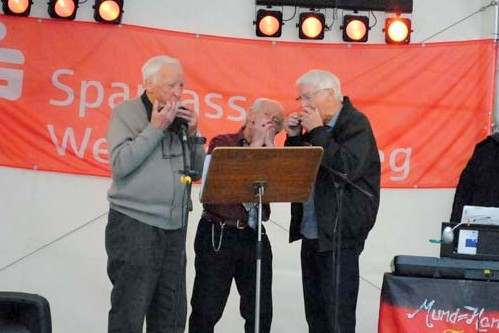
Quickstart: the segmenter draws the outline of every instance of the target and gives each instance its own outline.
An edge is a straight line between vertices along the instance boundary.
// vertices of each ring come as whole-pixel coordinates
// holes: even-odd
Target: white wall
[[[0,289],[38,293],[47,297],[51,306],[54,333],[90,333],[105,332],[111,287],[106,275],[106,257],[104,249],[104,230],[107,218],[106,192],[110,182],[108,178],[86,177],[0,167]],[[394,255],[403,254],[438,256],[438,246],[429,243],[428,239],[439,237],[440,222],[447,220],[450,214],[454,189],[423,189],[393,190],[383,189],[381,197],[381,205],[376,226],[371,233],[361,258],[361,286],[358,309],[358,333],[376,333],[380,289],[383,273],[390,270],[389,264]],[[127,0],[123,24],[145,25],[157,28],[232,37],[255,38],[253,24],[255,8],[253,0],[193,0],[189,1],[167,0]],[[272,222],[267,225],[274,252],[274,313],[273,332],[306,332],[306,326],[303,311],[299,264],[299,243],[287,244],[289,212],[287,204],[273,205]],[[419,42],[477,11],[491,1],[447,0],[416,0],[414,5],[412,42]],[[494,31],[495,7],[491,7],[434,37],[429,42],[489,38]],[[223,317],[216,332],[243,332],[235,289]],[[196,186],[193,193],[195,209],[191,216],[187,247],[189,251],[188,284],[189,297],[193,279],[193,236],[200,212]],[[92,0],[80,5],[78,19],[92,21]],[[283,35],[279,40],[298,40],[294,22],[289,22],[283,29]],[[36,0],[30,16],[46,17],[46,1]],[[341,42],[337,21],[322,43]],[[369,42],[383,42],[382,26],[378,24],[370,33]],[[384,13],[376,13],[379,21],[383,21]],[[285,8],[285,16],[291,14],[291,9]]]

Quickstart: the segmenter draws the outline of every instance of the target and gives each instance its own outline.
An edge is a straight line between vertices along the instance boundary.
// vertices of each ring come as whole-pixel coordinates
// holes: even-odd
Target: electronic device
[[[499,281],[499,262],[495,261],[483,261],[449,258],[428,257],[422,256],[397,255],[393,259],[391,263],[392,274],[417,277],[442,278]]]
[[[444,257],[464,259],[475,260],[488,260],[499,261],[499,226],[495,225],[466,223],[459,224],[443,222],[441,227],[442,231],[442,239],[440,249],[440,257]]]

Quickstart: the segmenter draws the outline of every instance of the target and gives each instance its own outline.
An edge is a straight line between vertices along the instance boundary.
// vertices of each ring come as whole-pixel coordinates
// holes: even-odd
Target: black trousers
[[[199,223],[194,244],[195,250],[195,267],[196,273],[191,302],[192,310],[189,321],[189,333],[214,333],[214,327],[221,317],[229,295],[232,282],[234,278],[240,297],[240,312],[245,321],[245,333],[254,333],[256,270],[256,251],[257,235],[255,231],[248,227],[242,230],[228,226],[224,226],[223,231],[218,223],[213,224],[201,218]],[[270,332],[272,317],[272,253],[270,243],[267,235],[262,235],[261,286],[260,309],[260,333],[266,333]]]
[[[147,320],[147,333],[184,333],[187,309],[186,296],[186,255],[185,251],[186,229],[172,230],[165,230],[147,225],[111,209],[109,213],[108,223],[106,229],[106,249],[108,256],[108,275],[113,285],[111,296],[111,310],[109,311],[108,328],[108,333],[142,333],[144,318]]]
[[[334,251],[322,252],[317,251],[317,240],[302,239],[301,256],[302,278],[306,318],[309,328],[309,333],[355,333],[356,319],[356,308],[359,286],[359,251],[355,249],[340,249],[340,269],[338,294],[336,298],[336,271],[334,263]],[[335,301],[338,301],[337,329],[334,328]]]

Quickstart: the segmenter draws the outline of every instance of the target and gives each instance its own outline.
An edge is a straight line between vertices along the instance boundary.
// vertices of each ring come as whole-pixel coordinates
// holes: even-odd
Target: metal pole
[[[258,240],[256,246],[256,277],[255,300],[255,321],[254,332],[257,333],[259,332],[260,315],[260,297],[261,275],[262,246],[261,236],[262,228],[262,209],[263,211],[262,199],[264,191],[265,182],[255,182],[254,186],[258,191],[259,206],[258,209]]]

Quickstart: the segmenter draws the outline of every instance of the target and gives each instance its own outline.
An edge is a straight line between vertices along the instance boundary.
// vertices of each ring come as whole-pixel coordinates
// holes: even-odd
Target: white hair
[[[343,96],[341,90],[341,85],[338,77],[328,71],[315,69],[309,71],[296,80],[296,86],[307,85],[315,85],[319,89],[325,89],[330,88],[334,90],[335,96],[339,102],[343,102]]]
[[[249,108],[249,112],[247,112],[247,113],[243,127],[245,127],[247,123],[249,115],[250,114],[254,112],[260,111],[264,106],[266,104],[274,104],[278,106],[283,112],[284,114],[284,109],[281,103],[275,100],[267,98],[257,98]]]
[[[159,55],[161,56],[156,56],[149,59],[142,67],[142,74],[144,83],[148,79],[155,77],[163,65],[168,64],[175,64],[181,67],[180,61],[178,59],[165,55]]]
[[[257,111],[264,107],[265,104],[275,104],[279,106],[283,111],[284,109],[281,104],[277,101],[272,99],[264,98],[257,98],[254,102],[249,109],[250,113]]]

